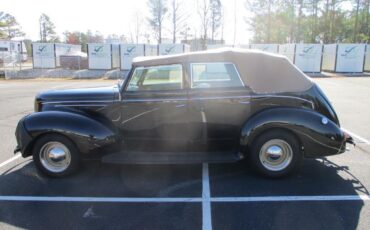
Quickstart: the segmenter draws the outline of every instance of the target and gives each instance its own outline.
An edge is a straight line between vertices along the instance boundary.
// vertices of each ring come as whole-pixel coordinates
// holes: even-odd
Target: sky
[[[101,32],[105,36],[112,34],[116,34],[120,35],[125,34],[128,38],[135,27],[135,15],[140,15],[141,19],[141,31],[149,31],[147,20],[148,10],[146,4],[147,0],[89,0],[65,0],[61,1],[47,0],[0,0],[0,10],[11,14],[16,17],[26,35],[26,38],[34,40],[39,39],[39,31],[38,20],[41,13],[47,14],[51,19],[55,25],[56,31],[61,38],[64,31],[82,31],[84,32],[88,30]],[[225,17],[224,38],[227,44],[233,44],[234,40],[234,12],[236,12],[236,35],[235,44],[247,44],[252,35],[244,19],[247,15],[244,5],[245,0],[235,0],[236,8],[233,0],[221,0],[225,10]],[[188,12],[191,12],[188,20],[192,33],[196,33],[199,38],[200,30],[199,16],[197,13],[197,0],[182,0]],[[164,37],[171,37],[169,30],[171,24],[165,23]],[[140,42],[145,42],[143,37]],[[169,17],[166,21],[170,21]]]

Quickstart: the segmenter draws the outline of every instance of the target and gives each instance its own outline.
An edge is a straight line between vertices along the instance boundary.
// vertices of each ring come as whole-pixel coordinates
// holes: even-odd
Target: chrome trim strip
[[[108,105],[106,104],[57,104],[59,105],[55,105],[55,107],[103,107]]]
[[[304,101],[311,104],[311,105],[314,110],[314,103],[311,101],[298,97],[291,96],[277,95],[244,95],[240,96],[228,96],[220,97],[222,96],[216,97],[218,96],[208,97],[191,97],[191,95],[189,99],[185,98],[169,98],[147,99],[125,99],[121,101],[124,102],[166,102],[186,101],[191,100],[208,100],[229,99],[237,99],[258,98],[287,98],[299,100]],[[84,103],[95,103],[94,105],[98,105],[96,103],[108,103],[121,102],[118,100],[97,100],[95,101],[54,101],[42,102],[42,104],[60,104],[56,106],[64,106],[60,103],[80,103],[78,104],[72,104],[67,106],[92,106],[88,104],[81,104]],[[68,105],[63,105],[66,106]]]
[[[129,102],[127,103],[134,102],[165,102],[163,103],[170,102],[182,101],[186,101],[189,99],[185,98],[160,98],[156,99],[123,99],[122,103],[123,102]]]
[[[159,108],[155,108],[150,110],[149,110],[136,115],[127,119],[121,122],[123,123],[120,124],[124,124],[128,122],[144,115],[155,111],[159,110]]]
[[[314,103],[311,101],[298,97],[291,96],[277,95],[254,95],[252,96],[246,95],[242,96],[229,96],[219,97],[215,96],[211,97],[191,97],[191,95],[189,99],[183,98],[168,98],[148,99],[126,99],[122,101],[125,102],[172,102],[176,101],[197,100],[209,100],[228,99],[237,99],[258,98],[286,98],[300,100],[308,103],[311,104],[311,105],[314,110]]]
[[[52,101],[40,102],[43,104],[52,104],[69,103],[108,103],[119,102],[119,100],[103,100],[87,101],[80,100],[78,101]]]
[[[251,96],[229,96],[219,97],[215,96],[213,97],[198,97],[190,98],[190,100],[210,100],[225,99],[240,99],[251,98]]]

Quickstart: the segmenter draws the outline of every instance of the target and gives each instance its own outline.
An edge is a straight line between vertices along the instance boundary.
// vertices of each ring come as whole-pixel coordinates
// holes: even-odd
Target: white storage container
[[[140,56],[144,56],[144,44],[121,44],[120,47],[121,61],[121,65],[120,65],[122,70],[130,70],[132,65],[132,61],[134,57]]]
[[[278,46],[280,45],[276,44],[251,44],[250,48],[252,49],[256,49],[261,50],[267,52],[274,53],[278,53]]]
[[[75,54],[81,52],[81,45],[68,44],[56,43],[55,46],[56,64],[57,67],[61,66],[60,65],[60,56],[66,56]]]
[[[159,55],[163,55],[178,54],[191,51],[190,50],[190,46],[186,44],[159,44],[158,51],[159,51]]]
[[[157,56],[158,54],[158,45],[145,44],[145,56]]]
[[[322,57],[323,45],[321,44],[298,44],[296,45],[295,58],[295,64],[298,68],[304,72],[320,72],[321,70]]]
[[[56,63],[55,44],[53,43],[32,43],[33,63],[33,68],[54,68],[56,67]]]
[[[295,44],[281,44],[283,45],[279,45],[279,54],[286,56],[293,64],[294,62],[295,55],[295,51],[296,45]]]
[[[365,61],[364,62],[364,71],[366,72],[370,72],[370,45],[366,45]]]
[[[365,44],[332,44],[328,45],[324,45],[323,62],[322,69],[328,71],[348,73],[359,73],[363,72],[365,56]]]
[[[89,69],[105,70],[112,69],[112,46],[111,44],[97,43],[89,43],[88,46],[88,63]]]

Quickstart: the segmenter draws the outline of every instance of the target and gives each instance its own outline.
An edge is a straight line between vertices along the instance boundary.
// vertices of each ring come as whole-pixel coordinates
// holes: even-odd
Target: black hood
[[[115,100],[119,98],[119,90],[117,86],[112,86],[110,87],[87,88],[76,89],[58,90],[52,90],[44,92],[38,94],[36,98],[37,101],[87,101],[102,100]]]

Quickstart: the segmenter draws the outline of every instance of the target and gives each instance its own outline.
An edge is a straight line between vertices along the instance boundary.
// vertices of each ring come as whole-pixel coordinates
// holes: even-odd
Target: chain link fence
[[[108,44],[94,44],[95,46],[90,47],[90,61],[87,54],[80,51],[69,52],[59,55],[55,48],[55,44],[44,44],[40,43],[38,47],[34,46],[32,51],[33,55],[28,57],[26,53],[18,52],[2,52],[0,49],[0,76],[6,79],[52,78],[92,79],[98,78],[117,79],[123,79],[127,75],[131,63],[125,68],[126,59],[121,58],[132,50],[131,46],[121,50],[110,48],[104,49],[100,48]],[[319,73],[323,70],[335,72],[362,72],[370,71],[370,47],[360,44],[334,44],[330,45],[314,44],[282,44],[277,47],[277,44],[254,46],[259,49],[271,48],[273,53],[278,53],[285,56],[300,69],[307,73]],[[343,52],[339,53],[338,46],[343,46]],[[343,66],[341,71],[336,71],[340,64]],[[107,55],[102,54],[102,50],[108,51]],[[333,46],[332,53],[327,50]],[[358,64],[357,70],[351,70]],[[346,60],[339,63],[341,58]],[[108,63],[102,67],[103,63]],[[330,68],[326,67],[330,64]],[[353,52],[358,50],[360,52]]]
[[[117,79],[124,78],[127,71],[122,71],[118,68],[110,70],[95,70],[89,69],[87,57],[81,56],[71,56],[63,55],[52,58],[36,58],[30,57],[17,53],[11,54],[0,54],[0,75],[8,79],[19,79],[42,78],[55,78],[78,79],[94,79],[98,78]]]
[[[32,60],[27,59],[27,55],[21,54],[22,53],[10,52],[1,52],[0,55],[0,75],[6,78],[7,80],[7,76],[14,75],[16,72],[27,69],[32,69]]]

